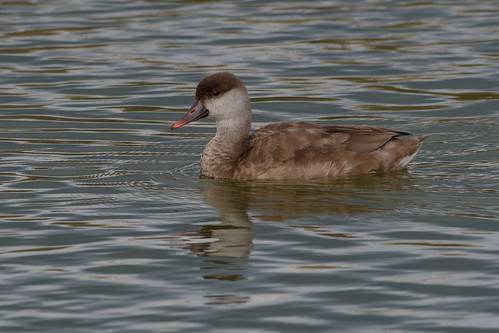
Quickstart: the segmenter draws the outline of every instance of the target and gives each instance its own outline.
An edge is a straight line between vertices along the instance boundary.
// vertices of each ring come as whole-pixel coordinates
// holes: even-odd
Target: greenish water
[[[499,326],[499,121],[499,4],[495,1],[132,1],[0,1],[0,291],[1,332],[496,332]],[[221,70],[232,71],[244,80],[252,97],[254,128],[276,121],[291,120],[382,126],[431,135],[407,171],[358,179],[237,183],[200,178],[198,160],[215,127],[212,121],[206,119],[171,133],[170,124],[181,117],[192,102],[196,83],[206,74]]]

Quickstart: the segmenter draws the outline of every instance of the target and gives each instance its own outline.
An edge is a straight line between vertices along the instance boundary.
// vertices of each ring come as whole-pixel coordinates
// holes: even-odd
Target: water
[[[1,272],[0,325],[2,332],[494,332],[499,328],[499,210],[498,199],[499,30],[497,1],[209,1],[0,1],[0,199]],[[358,179],[236,183],[199,178],[198,160],[204,146],[214,132],[214,123],[207,119],[170,133],[169,125],[181,117],[192,101],[196,83],[206,74],[221,70],[233,71],[244,80],[252,96],[255,128],[274,121],[293,120],[391,127],[420,134],[432,133],[408,171]]]

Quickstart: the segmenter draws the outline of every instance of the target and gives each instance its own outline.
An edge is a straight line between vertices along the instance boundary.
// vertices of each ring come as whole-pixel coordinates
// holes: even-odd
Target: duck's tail
[[[415,137],[403,139],[399,139],[399,138],[391,140],[384,145],[378,152],[380,156],[383,172],[396,170],[400,170],[406,167],[409,162],[414,158],[422,144],[430,135],[424,135]]]

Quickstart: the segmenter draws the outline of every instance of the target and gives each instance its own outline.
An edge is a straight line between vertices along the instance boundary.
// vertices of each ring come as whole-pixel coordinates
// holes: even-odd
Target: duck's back
[[[383,128],[363,126],[322,125],[313,123],[297,122],[281,122],[266,126],[256,131],[250,135],[247,148],[241,156],[234,171],[234,179],[244,180],[249,179],[311,179],[316,178],[353,176],[401,169],[412,159],[426,137],[416,137],[404,139],[397,138],[411,133]]]

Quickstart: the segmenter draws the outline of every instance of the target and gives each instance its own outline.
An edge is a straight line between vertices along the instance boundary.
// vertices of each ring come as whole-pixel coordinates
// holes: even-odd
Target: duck
[[[287,179],[306,180],[326,178],[353,177],[370,174],[382,173],[404,169],[415,156],[427,135],[408,137],[409,132],[373,126],[321,124],[301,121],[286,121],[269,124],[251,133],[251,104],[249,94],[243,82],[231,72],[219,72],[204,77],[196,87],[195,100],[185,115],[171,126],[171,131],[205,117],[213,118],[216,123],[216,135],[207,143],[200,160],[200,169],[201,175],[212,178],[240,181],[257,180],[283,180]]]

